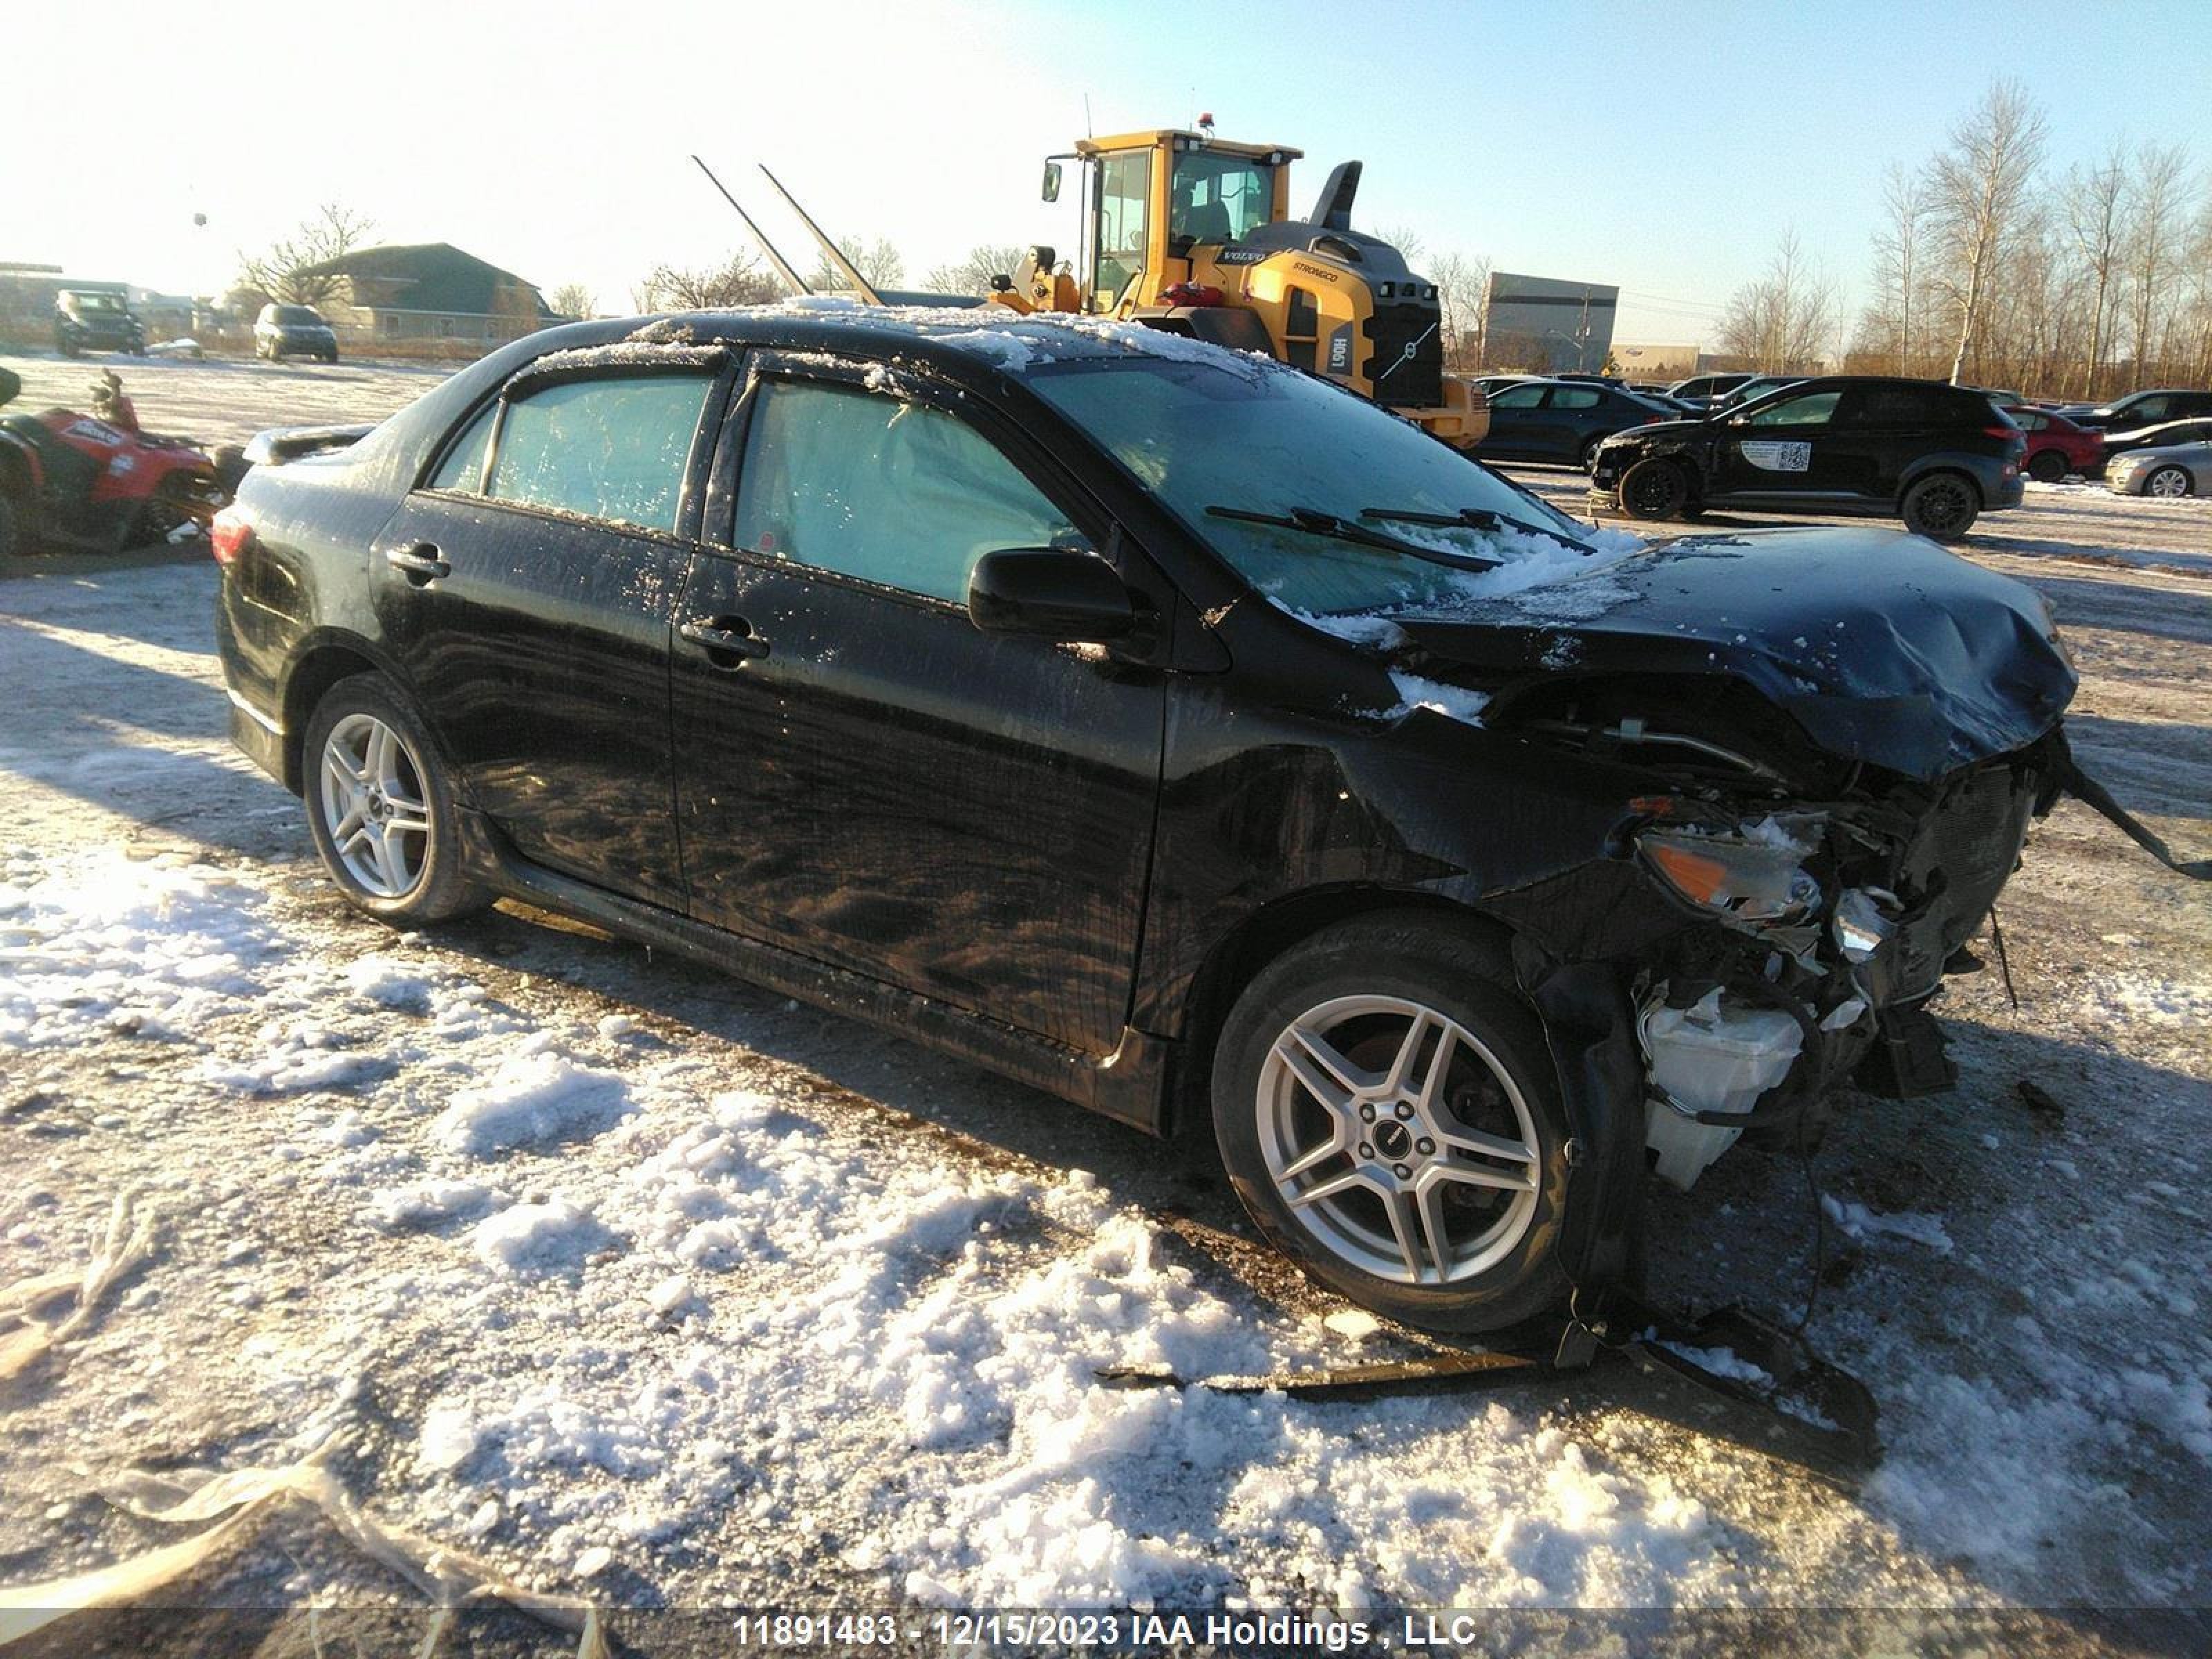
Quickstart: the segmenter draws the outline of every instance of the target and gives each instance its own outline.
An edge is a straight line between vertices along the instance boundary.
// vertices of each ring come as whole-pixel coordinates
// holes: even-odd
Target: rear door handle
[[[410,582],[419,586],[451,575],[451,564],[441,556],[439,549],[433,544],[419,543],[408,547],[386,549],[383,556],[386,563],[404,574]]]
[[[768,656],[770,649],[769,641],[755,633],[743,617],[715,617],[688,620],[679,626],[678,632],[683,639],[702,647],[715,666],[732,669],[742,666],[744,661]]]

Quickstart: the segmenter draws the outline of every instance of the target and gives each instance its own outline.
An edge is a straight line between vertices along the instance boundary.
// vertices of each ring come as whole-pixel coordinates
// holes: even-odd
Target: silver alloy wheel
[[[1527,1232],[1535,1210],[1541,1152],[1530,1109],[1507,1068],[1464,1027],[1434,1009],[1401,997],[1367,995],[1331,1000],[1305,1012],[1278,1035],[1261,1069],[1255,1101],[1260,1146],[1275,1189],[1310,1238],[1341,1261],[1374,1277],[1414,1285],[1457,1284],[1486,1271],[1511,1252]],[[1485,1129],[1468,1120],[1479,1114],[1492,1125]]]
[[[421,764],[401,735],[372,714],[356,713],[339,720],[331,730],[322,754],[322,811],[331,845],[351,878],[373,897],[403,899],[420,884],[428,859],[431,822]]]
[[[2173,498],[2186,496],[2191,491],[2190,475],[2180,466],[2167,466],[2153,472],[2146,481],[2146,494],[2157,497]]]

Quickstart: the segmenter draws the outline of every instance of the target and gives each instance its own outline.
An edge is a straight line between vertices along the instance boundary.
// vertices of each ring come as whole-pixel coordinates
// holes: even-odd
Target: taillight
[[[219,512],[211,524],[210,539],[213,556],[219,565],[228,566],[235,562],[251,544],[253,531],[250,519],[237,507],[232,505]]]
[[[2016,428],[2008,425],[1994,425],[1983,428],[1983,435],[1995,439],[2006,440],[2019,438],[2025,443],[2024,434]]]

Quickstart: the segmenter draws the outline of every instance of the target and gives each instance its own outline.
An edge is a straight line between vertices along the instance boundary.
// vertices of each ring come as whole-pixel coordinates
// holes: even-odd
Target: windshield
[[[80,293],[70,295],[72,303],[82,312],[113,313],[121,312],[124,308],[121,300],[116,295],[101,293]]]
[[[1273,203],[1273,169],[1261,161],[1195,149],[1177,155],[1173,167],[1170,235],[1209,244],[1237,240],[1268,222]]]
[[[319,325],[324,321],[318,313],[309,307],[299,306],[286,306],[278,308],[276,320],[282,324],[295,325]]]
[[[1480,594],[1493,582],[1380,546],[1320,535],[1294,524],[1264,524],[1208,511],[1223,507],[1243,514],[1325,516],[1375,530],[1378,538],[1511,565],[1578,558],[1559,538],[1587,547],[1592,532],[1410,424],[1325,381],[1252,359],[1203,357],[1089,357],[1032,366],[1026,380],[1042,396],[1088,431],[1255,589],[1292,610],[1321,616],[1427,604]],[[1423,523],[1420,516],[1451,520],[1467,512],[1529,526]],[[1492,574],[1501,592],[1528,585],[1503,568]]]

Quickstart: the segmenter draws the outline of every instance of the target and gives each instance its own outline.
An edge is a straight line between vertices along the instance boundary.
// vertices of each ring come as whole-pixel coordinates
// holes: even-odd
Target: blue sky
[[[2118,134],[2189,144],[2200,167],[2212,163],[2212,3],[1824,4],[830,4],[460,5],[401,0],[340,14],[212,3],[179,33],[172,3],[125,0],[109,8],[24,5],[9,20],[16,63],[85,62],[112,33],[169,44],[128,60],[15,82],[17,127],[81,140],[40,150],[58,165],[0,173],[0,258],[63,263],[75,274],[204,290],[228,279],[237,247],[259,247],[327,198],[369,214],[385,240],[451,240],[546,286],[580,279],[614,309],[653,264],[716,261],[742,233],[684,158],[702,151],[791,252],[804,239],[748,169],[765,160],[833,232],[889,235],[907,254],[909,280],[978,242],[1073,241],[1073,212],[1036,202],[1037,159],[1083,131],[1085,95],[1100,133],[1217,115],[1222,134],[1303,148],[1292,191],[1303,208],[1334,160],[1366,161],[1359,222],[1418,227],[1430,247],[1487,254],[1499,268],[1622,285],[1621,338],[1689,340],[1789,226],[1850,289],[1863,280],[1884,165],[1923,157],[1997,74],[2016,77],[2048,112],[2054,163],[2090,156]],[[119,111],[126,139],[87,125],[94,108]]]

